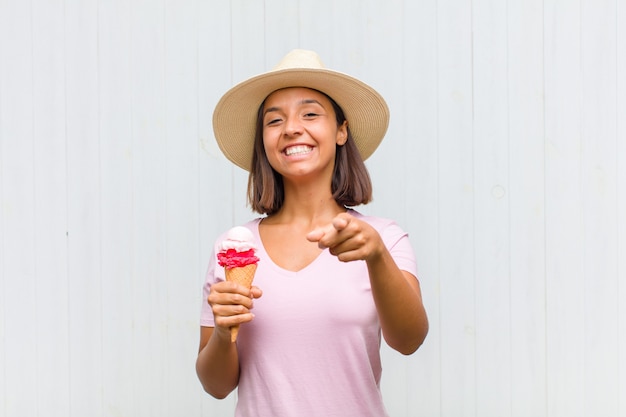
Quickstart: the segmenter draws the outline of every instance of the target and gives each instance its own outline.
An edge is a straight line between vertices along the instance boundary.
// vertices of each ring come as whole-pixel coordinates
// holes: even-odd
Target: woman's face
[[[317,175],[331,179],[334,164],[336,145],[343,145],[347,139],[347,121],[337,127],[336,116],[330,101],[324,94],[311,89],[298,87],[278,90],[268,96],[263,107],[263,143],[268,160],[272,167],[286,179],[307,178]]]

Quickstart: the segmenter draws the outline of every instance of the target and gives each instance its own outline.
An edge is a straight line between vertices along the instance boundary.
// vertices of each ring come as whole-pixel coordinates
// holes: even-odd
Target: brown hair
[[[347,132],[347,140],[345,144],[336,146],[336,155],[331,185],[331,190],[333,197],[338,204],[344,206],[355,206],[369,203],[372,199],[372,184],[369,174],[352,136],[348,125]],[[271,167],[264,149],[263,140],[263,102],[258,110],[252,164],[248,180],[248,201],[252,209],[257,213],[270,215],[277,212],[281,208],[284,201],[284,189],[282,176]],[[337,126],[341,125],[346,119],[343,111],[335,101],[327,95],[320,92],[328,98],[336,115]]]

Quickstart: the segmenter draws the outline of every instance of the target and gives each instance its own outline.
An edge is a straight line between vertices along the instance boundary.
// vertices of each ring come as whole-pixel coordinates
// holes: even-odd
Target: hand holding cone
[[[243,267],[237,267],[228,269],[225,269],[226,280],[229,281],[238,283],[250,289],[253,281],[257,266],[256,264],[251,264]],[[239,325],[235,325],[230,328],[231,334],[231,342],[235,342],[239,331]]]
[[[220,250],[217,255],[219,265],[224,267],[226,279],[228,281],[239,283],[247,288],[251,288],[259,259],[255,256],[256,247],[253,242],[254,237],[251,231],[244,227],[236,227],[229,230],[227,237],[221,244]],[[239,331],[239,324],[230,328],[231,334],[231,342],[235,342]]]

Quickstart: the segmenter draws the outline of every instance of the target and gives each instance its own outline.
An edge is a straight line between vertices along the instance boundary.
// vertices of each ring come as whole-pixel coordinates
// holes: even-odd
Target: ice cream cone
[[[247,288],[250,288],[252,284],[257,266],[256,264],[251,264],[243,267],[227,268],[225,270],[225,274],[227,282],[228,281],[239,283]],[[235,342],[239,331],[239,325],[231,326],[231,342]]]

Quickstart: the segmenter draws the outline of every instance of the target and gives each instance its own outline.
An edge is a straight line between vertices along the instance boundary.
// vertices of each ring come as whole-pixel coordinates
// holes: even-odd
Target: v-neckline
[[[297,270],[291,270],[281,266],[270,256],[268,252],[261,236],[259,228],[260,224],[263,219],[260,218],[255,220],[255,233],[258,239],[259,248],[262,252],[259,257],[261,261],[266,260],[273,268],[278,270],[282,272],[283,274],[291,276],[296,276],[300,274],[310,268],[321,259],[324,255],[328,253],[327,249],[323,250],[319,253],[308,263],[301,268]]]

